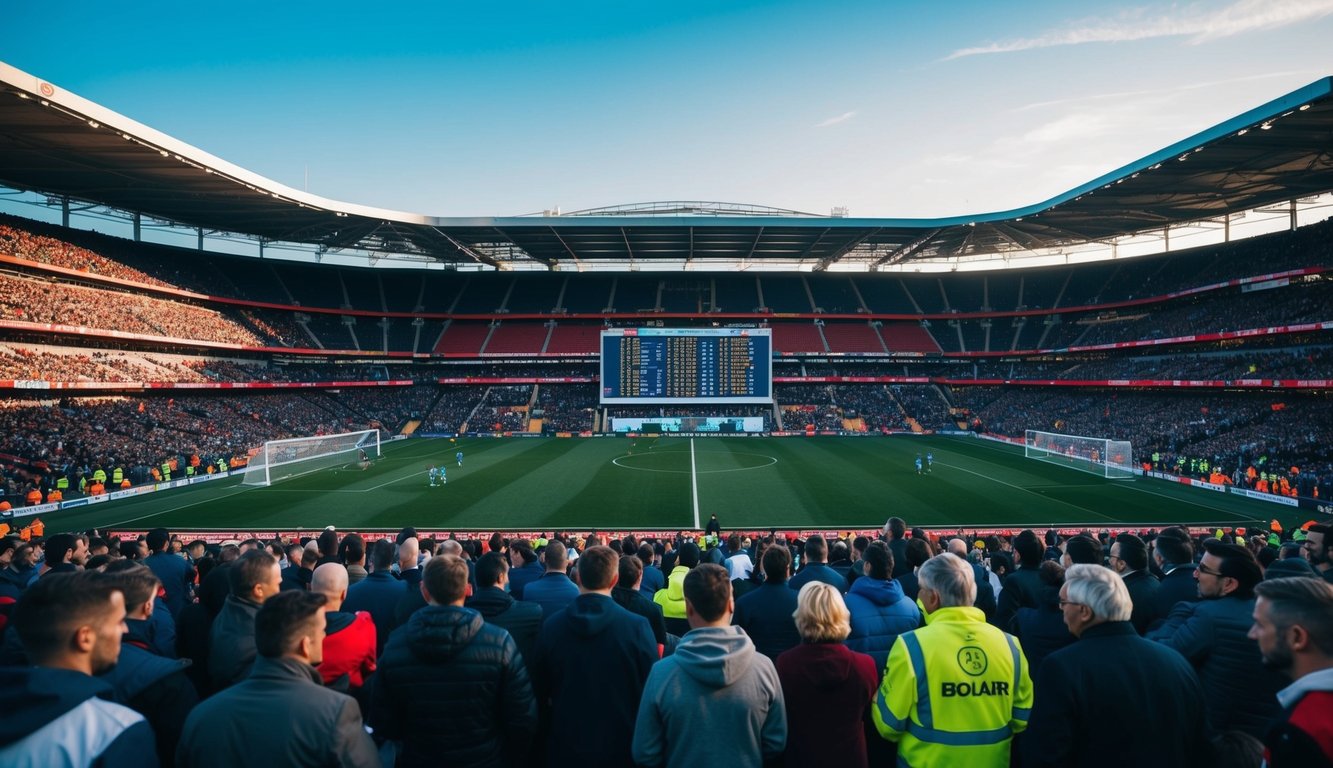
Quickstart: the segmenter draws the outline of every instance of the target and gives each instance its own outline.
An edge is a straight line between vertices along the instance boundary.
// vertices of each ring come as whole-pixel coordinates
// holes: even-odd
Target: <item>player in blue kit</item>
[[[439,482],[441,486],[447,483],[447,477],[446,473],[447,467],[446,465],[441,465],[438,470]]]
[[[933,452],[927,452],[926,457],[926,472],[929,473],[932,471],[933,465]]]
[[[463,454],[461,450],[456,453],[456,457],[457,465],[461,468],[463,461]]]
[[[429,469],[428,473],[429,481],[429,487],[436,487],[439,483],[440,471],[436,466],[432,465]]]
[[[915,458],[914,463],[917,476],[923,474],[923,461],[921,455],[918,453]]]

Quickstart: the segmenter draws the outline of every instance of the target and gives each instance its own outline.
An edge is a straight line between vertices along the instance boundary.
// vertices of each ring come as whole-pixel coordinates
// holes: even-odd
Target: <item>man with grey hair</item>
[[[1033,684],[1018,639],[987,623],[983,612],[973,606],[977,590],[973,570],[966,560],[945,552],[926,561],[919,569],[919,600],[926,614],[927,626],[899,635],[890,651],[884,676],[871,713],[881,737],[898,743],[899,763],[914,766],[965,764],[976,767],[1009,765],[1012,734],[1025,730],[1033,697]]]
[[[1289,676],[1294,682],[1276,694],[1283,711],[1265,734],[1266,762],[1269,767],[1333,765],[1333,719],[1327,715],[1333,708],[1333,584],[1306,577],[1266,580],[1255,587],[1257,597],[1249,637],[1257,643],[1265,666]]]
[[[1076,564],[1066,571],[1059,602],[1066,625],[1078,641],[1045,657],[1035,685],[1039,693],[1023,743],[1024,766],[1161,766],[1165,768],[1208,764],[1198,745],[1208,744],[1202,687],[1191,665],[1179,654],[1139,636],[1131,621],[1133,605],[1124,582],[1115,572],[1100,565]]]

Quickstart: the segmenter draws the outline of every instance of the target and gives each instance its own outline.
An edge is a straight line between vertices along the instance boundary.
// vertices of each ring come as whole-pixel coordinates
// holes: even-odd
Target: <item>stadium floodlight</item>
[[[1131,442],[1030,430],[1026,430],[1024,441],[1025,457],[1058,464],[1111,479],[1132,479],[1135,475]]]
[[[380,435],[378,428],[347,433],[266,441],[250,461],[241,481],[244,486],[268,486],[277,482],[324,469],[360,464],[363,458],[378,458],[381,452]]]

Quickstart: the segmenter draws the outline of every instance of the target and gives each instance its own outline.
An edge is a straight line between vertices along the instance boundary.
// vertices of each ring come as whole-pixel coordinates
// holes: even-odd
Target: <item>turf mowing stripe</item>
[[[695,459],[695,449],[694,440],[690,438],[691,474],[691,478],[693,505],[693,515],[694,529],[700,528],[700,519],[697,474]]]

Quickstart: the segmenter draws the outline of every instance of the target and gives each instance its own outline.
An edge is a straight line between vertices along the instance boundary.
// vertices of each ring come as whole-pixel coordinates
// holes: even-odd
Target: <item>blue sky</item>
[[[440,216],[505,215],[659,200],[707,200],[768,205],[819,213],[845,205],[853,216],[948,216],[1008,209],[1036,203],[1333,72],[1333,0],[1219,0],[1215,2],[697,2],[543,3],[141,2],[128,6],[100,2],[15,0],[0,6],[1,60],[240,166],[300,189],[337,200]]]

